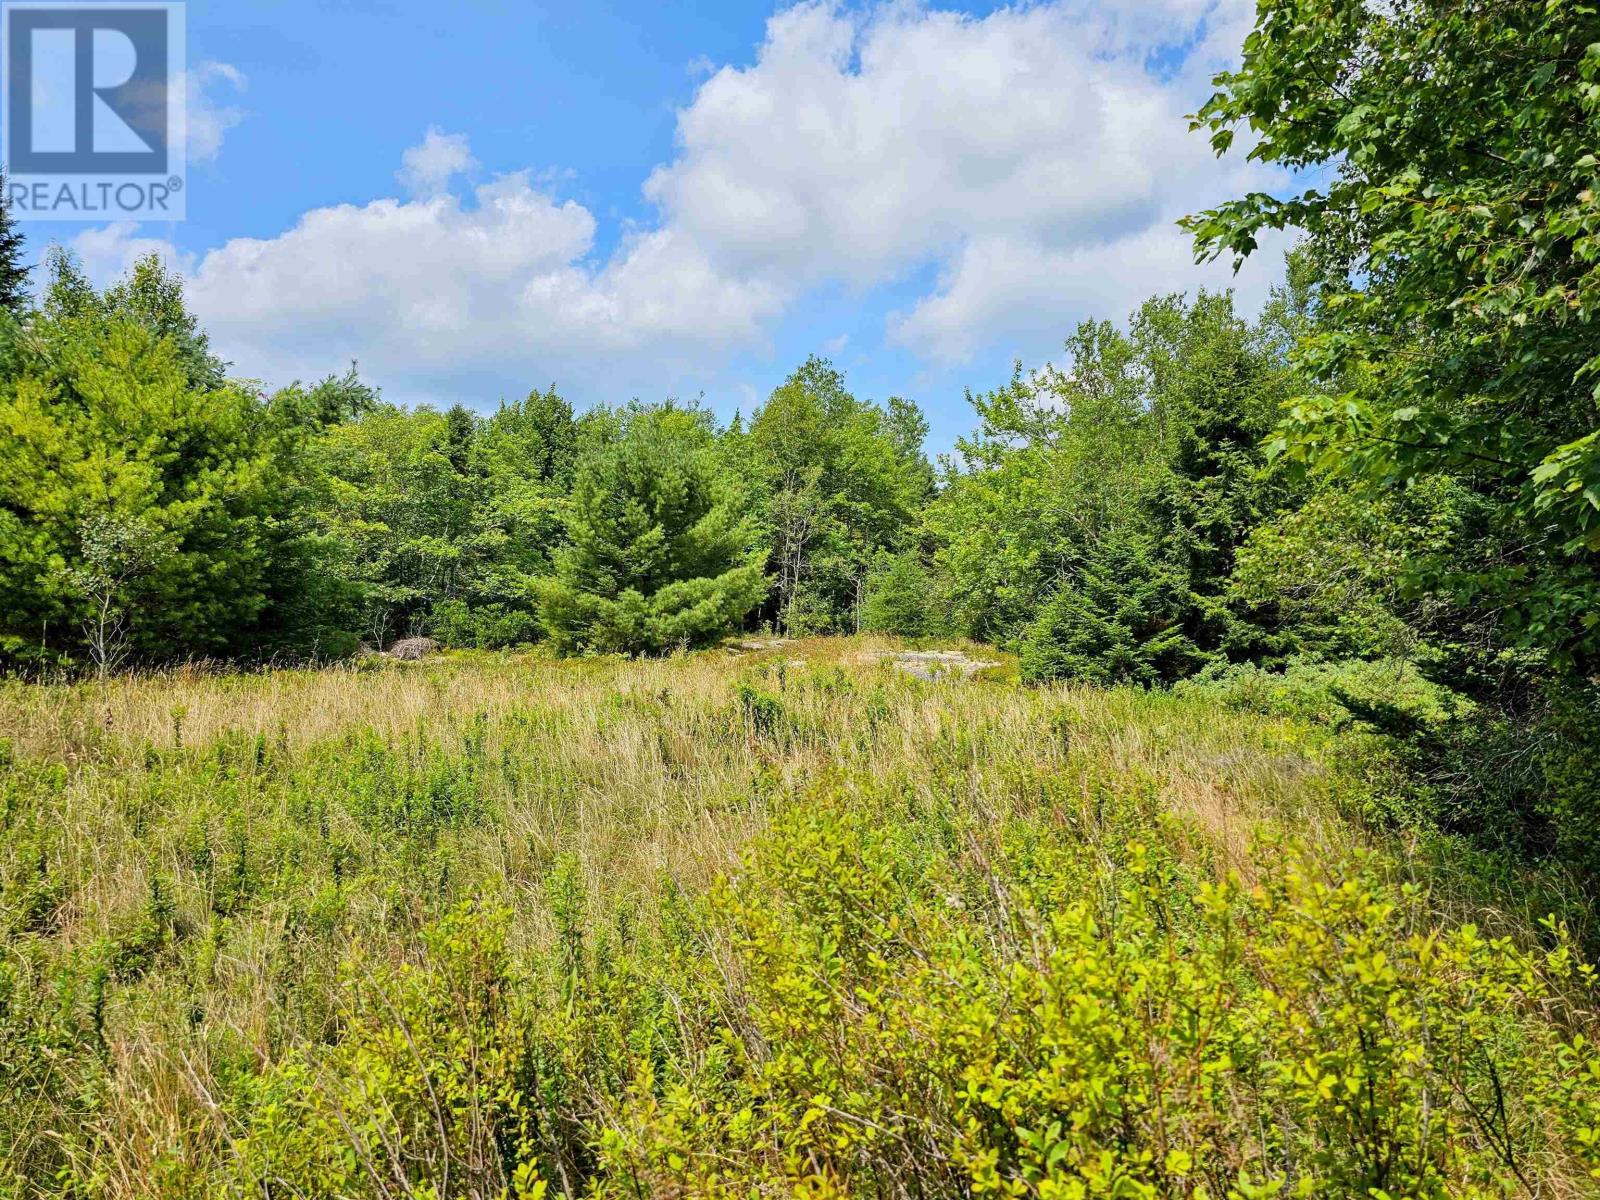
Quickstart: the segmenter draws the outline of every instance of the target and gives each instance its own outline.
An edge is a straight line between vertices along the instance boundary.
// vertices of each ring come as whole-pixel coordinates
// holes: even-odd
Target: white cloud
[[[1203,144],[1185,138],[1181,102],[1151,83],[1136,64],[1098,57],[1105,37],[1061,7],[1003,10],[981,21],[948,12],[889,9],[861,27],[826,7],[806,5],[775,16],[758,63],[747,70],[724,69],[707,82],[679,121],[680,157],[650,176],[645,193],[661,206],[667,223],[711,247],[728,270],[819,277],[844,275],[864,284],[950,251],[964,239],[987,230],[1023,231],[1046,244],[1079,241],[1127,227],[1144,227],[1157,216],[1162,172],[1208,155]]]
[[[1095,6],[1064,3],[999,11],[983,19],[896,5],[855,24],[827,5],[802,5],[775,16],[756,65],[715,74],[679,118],[680,157],[651,176],[645,187],[671,228],[694,238],[728,273],[810,283],[839,278],[866,287],[930,262],[941,268],[939,289],[892,323],[894,337],[932,359],[957,360],[999,336],[1023,350],[1061,336],[1075,314],[1122,313],[1146,293],[1194,284],[1187,241],[1172,223],[1177,217],[1250,182],[1236,167],[1217,164],[1204,137],[1190,134],[1183,114],[1205,93],[1194,86],[1219,65],[1218,45],[1237,46],[1239,6],[1174,0],[1166,4]],[[1146,64],[1163,47],[1183,56],[1177,76],[1163,80]]]
[[[164,239],[139,236],[137,222],[123,221],[100,227],[87,228],[73,238],[69,246],[91,279],[102,286],[125,274],[139,259],[155,254],[173,269],[183,273],[193,263],[177,252],[170,242]]]
[[[446,134],[436,127],[430,127],[421,143],[406,150],[402,156],[402,166],[396,177],[412,194],[427,197],[443,193],[454,176],[470,171],[479,165],[471,153],[467,136],[463,134]]]
[[[1004,339],[1016,348],[1013,353],[1043,354],[1058,348],[1076,320],[1087,317],[1122,319],[1151,294],[1234,287],[1244,311],[1257,309],[1281,274],[1282,253],[1290,247],[1287,236],[1264,234],[1261,249],[1236,276],[1229,261],[1194,266],[1191,240],[1176,228],[1159,223],[1133,234],[1094,244],[1047,247],[1026,239],[994,235],[964,244],[934,293],[918,301],[909,311],[890,315],[889,332],[892,340],[914,348],[929,360],[948,365],[961,363],[992,341]]]
[[[817,285],[843,283],[857,294],[932,272],[938,283],[888,319],[885,334],[932,362],[954,362],[984,347],[1030,358],[1052,350],[1080,317],[1123,314],[1146,294],[1228,281],[1226,270],[1197,275],[1174,218],[1263,180],[1259,169],[1216,163],[1204,138],[1188,132],[1184,115],[1206,95],[1206,77],[1235,53],[1253,11],[1248,0],[1058,0],[971,17],[892,1],[864,14],[807,2],[773,16],[753,65],[712,72],[678,116],[677,153],[643,183],[659,221],[628,232],[603,262],[593,256],[596,222],[588,209],[553,194],[560,176],[511,173],[457,196],[451,183],[477,165],[466,135],[434,129],[403,155],[398,178],[412,197],[313,210],[277,238],[233,240],[189,265],[191,295],[217,346],[247,373],[283,378],[335,369],[354,356],[381,383],[577,373],[629,382],[672,360],[712,370],[723,352],[762,345],[777,321]],[[111,262],[133,231],[102,236],[93,252]]]
[[[191,162],[213,161],[220,151],[225,133],[240,122],[245,115],[241,109],[218,101],[215,93],[222,88],[240,94],[247,85],[246,77],[237,68],[225,63],[210,61],[200,63],[187,73],[183,85],[187,106],[187,155]]]

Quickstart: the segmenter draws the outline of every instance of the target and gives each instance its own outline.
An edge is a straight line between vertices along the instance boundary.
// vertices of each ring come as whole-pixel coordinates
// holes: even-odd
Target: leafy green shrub
[[[528,1025],[521,1015],[502,930],[507,914],[462,909],[426,933],[424,959],[396,965],[355,957],[341,980],[345,996],[341,1037],[328,1049],[308,1048],[281,1063],[248,1085],[247,1132],[236,1144],[234,1191],[243,1196],[283,1189],[306,1195],[385,1195],[396,1185],[404,1194],[425,1197],[495,1195],[536,1200],[546,1192],[534,1158],[537,1120]]]
[[[1599,1178],[1600,1058],[1539,1014],[1594,979],[1555,929],[1553,950],[1529,952],[1466,927],[1442,933],[1421,920],[1416,890],[1391,883],[1381,859],[1357,857],[1328,873],[1277,847],[1263,861],[1266,882],[1187,885],[1171,860],[1139,841],[1098,870],[1070,853],[1035,863],[1025,880],[992,852],[953,859],[870,809],[822,804],[784,819],[732,884],[712,898],[714,919],[730,924],[741,967],[727,1027],[708,1039],[716,1050],[643,1075],[603,1141],[601,1194],[730,1194],[780,1185],[812,1196],[902,1186],[922,1195],[1092,1196],[1492,1195],[1524,1178]]]
[[[771,693],[746,682],[741,681],[735,685],[735,693],[741,718],[753,732],[762,737],[773,738],[781,736],[786,727],[786,715],[782,700]]]
[[[1600,690],[1593,686],[1572,686],[1551,689],[1549,713],[1544,722],[1547,735],[1543,740],[1542,773],[1549,786],[1542,800],[1543,811],[1552,823],[1559,853],[1582,869],[1591,880],[1600,880]]]
[[[536,640],[540,633],[536,620],[530,612],[514,609],[498,603],[469,606],[464,600],[452,599],[435,605],[432,611],[429,627],[433,635],[447,646],[486,649],[496,649]]]
[[[1212,698],[1235,710],[1313,722],[1339,729],[1370,715],[1374,721],[1386,719],[1390,729],[1423,727],[1439,729],[1458,719],[1471,719],[1478,706],[1425,678],[1414,663],[1406,659],[1325,661],[1309,658],[1290,659],[1283,670],[1270,670],[1251,664],[1219,665],[1175,685],[1176,694]]]

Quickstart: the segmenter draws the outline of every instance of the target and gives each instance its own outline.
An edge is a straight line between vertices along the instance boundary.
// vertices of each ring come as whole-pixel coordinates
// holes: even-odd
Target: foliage
[[[881,551],[867,577],[860,621],[864,630],[913,637],[936,635],[944,630],[945,622],[935,606],[933,580],[917,547],[892,555]]]
[[[0,619],[0,652],[17,661],[45,659],[76,647],[78,634],[98,606],[93,538],[85,546],[85,534],[101,527],[140,528],[164,548],[140,575],[140,604],[127,608],[127,649],[139,658],[238,651],[250,644],[273,588],[272,565],[282,540],[291,497],[288,448],[303,432],[277,422],[274,409],[240,385],[225,383],[183,307],[177,285],[153,259],[141,263],[129,281],[98,296],[64,255],[55,257],[50,287],[15,348],[15,370],[0,381],[0,532],[0,590],[8,599]]]
[[[1287,290],[1255,327],[1235,316],[1231,296],[1202,293],[1191,303],[1176,295],[1146,302],[1124,333],[1108,323],[1084,323],[1065,347],[1073,366],[1024,377],[1019,369],[1008,387],[972,399],[981,419],[980,432],[959,445],[967,467],[952,471],[927,516],[960,627],[971,636],[1028,647],[1025,664],[1036,679],[1071,674],[1104,679],[1172,680],[1219,656],[1238,660],[1271,652],[1252,614],[1231,603],[1229,584],[1236,551],[1255,525],[1287,502],[1277,481],[1262,476],[1258,443],[1290,382],[1278,335],[1299,300]],[[1094,661],[1112,646],[1122,646],[1115,663]]]
[[[506,914],[461,908],[423,932],[418,960],[400,966],[354,958],[342,979],[346,1010],[340,1039],[329,1053],[302,1052],[250,1083],[245,1136],[239,1140],[234,1187],[241,1196],[287,1187],[304,1194],[357,1195],[394,1181],[410,1196],[450,1197],[476,1185],[515,1200],[538,1200],[546,1192],[532,1160],[536,1114],[525,1088],[527,1026],[515,1008],[521,999],[503,932]]]
[[[1600,636],[1595,560],[1600,532],[1600,433],[1595,427],[1594,303],[1600,283],[1600,211],[1590,133],[1600,101],[1600,27],[1590,6],[1563,0],[1456,5],[1265,0],[1237,71],[1224,73],[1196,119],[1221,154],[1247,126],[1250,159],[1308,173],[1311,186],[1291,199],[1256,192],[1189,219],[1201,255],[1249,254],[1263,229],[1304,229],[1321,281],[1321,322],[1299,349],[1298,360],[1325,392],[1301,398],[1288,410],[1272,452],[1294,463],[1379,492],[1444,475],[1482,500],[1485,520],[1474,539],[1413,564],[1420,585],[1495,614],[1504,640],[1546,652],[1555,664],[1589,675]]]
[[[855,631],[862,621],[861,606],[867,578],[879,554],[902,551],[932,488],[932,474],[921,449],[928,427],[916,405],[894,397],[884,406],[859,401],[846,390],[843,376],[826,361],[813,356],[792,374],[754,414],[736,449],[771,538],[770,569],[775,576],[772,617],[788,633]]]
[[[1231,585],[1235,595],[1292,628],[1298,650],[1363,659],[1425,654],[1429,637],[1441,640],[1462,629],[1462,614],[1452,606],[1409,588],[1414,563],[1458,545],[1477,508],[1472,497],[1452,481],[1438,477],[1394,496],[1368,497],[1334,485],[1318,488],[1300,505],[1255,528],[1239,551]]]
[[[1023,678],[1032,681],[1068,678],[1093,683],[1133,682],[1147,685],[1170,682],[1190,673],[1201,656],[1182,629],[1187,597],[1183,581],[1157,554],[1151,538],[1113,529],[1085,550],[1071,582],[1044,603],[1030,624],[1019,648]]]
[[[704,411],[668,404],[656,407],[634,406],[618,414],[616,433],[591,449],[578,467],[566,518],[567,545],[556,555],[556,574],[540,583],[541,620],[558,648],[632,652],[655,652],[699,644],[733,630],[764,596],[767,586],[753,523],[746,517],[737,481],[719,463],[712,425]]]
[[[1547,785],[1538,798],[1539,814],[1550,822],[1558,853],[1591,879],[1600,877],[1600,839],[1595,834],[1600,825],[1600,726],[1600,693],[1594,686],[1551,686],[1545,695],[1549,708],[1538,730],[1538,766]]]
[[[0,321],[6,318],[19,319],[25,315],[30,299],[29,268],[25,260],[25,244],[12,209],[7,171],[0,167]]]
[[[352,373],[309,390],[290,388],[272,398],[274,407],[295,413],[290,419],[322,432],[301,447],[294,472],[303,485],[295,500],[300,578],[278,604],[281,622],[302,644],[315,639],[325,650],[352,649],[357,636],[380,646],[395,637],[429,633],[451,644],[496,646],[531,640],[536,634],[531,598],[533,577],[548,571],[550,552],[560,537],[558,507],[570,482],[575,430],[569,406],[553,392],[535,393],[481,420],[458,406],[443,413],[424,407],[409,411],[385,404]]]

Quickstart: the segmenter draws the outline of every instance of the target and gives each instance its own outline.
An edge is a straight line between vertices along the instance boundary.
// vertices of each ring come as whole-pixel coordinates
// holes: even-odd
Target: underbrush
[[[1392,777],[1372,747],[1306,717],[1220,711],[1213,698],[911,679],[868,658],[876,643],[837,641],[637,663],[472,656],[382,670],[141,681],[4,696],[11,745],[0,779],[0,1195],[339,1196],[1473,1196],[1589,1194],[1600,1166],[1600,1077],[1592,975],[1563,922],[1527,918],[1528,877],[1500,877],[1366,822]]]

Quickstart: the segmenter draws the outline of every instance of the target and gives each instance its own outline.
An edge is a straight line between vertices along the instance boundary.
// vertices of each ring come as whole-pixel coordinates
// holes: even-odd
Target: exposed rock
[[[874,656],[880,661],[887,661],[898,670],[922,679],[931,680],[954,677],[966,679],[985,669],[1001,666],[1000,662],[970,658],[965,652],[957,650],[931,650],[927,651],[894,651],[879,653]]]
[[[402,661],[419,661],[425,656],[439,650],[441,646],[435,639],[424,637],[415,637],[398,640],[391,645],[386,653],[391,659]]]

